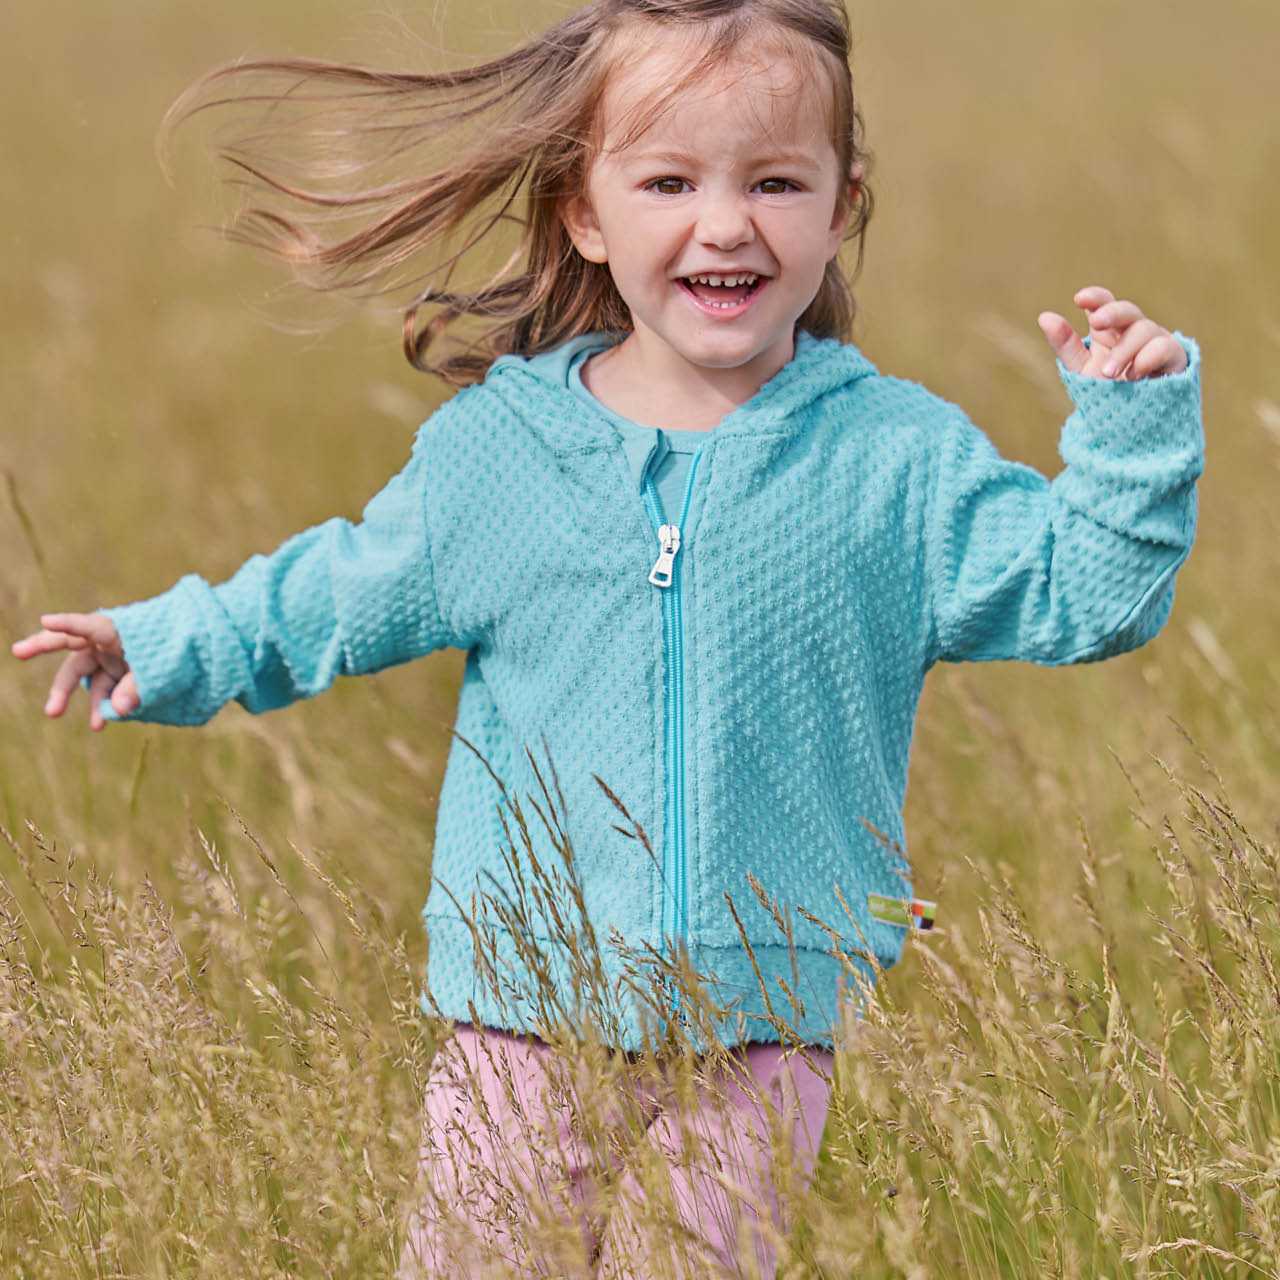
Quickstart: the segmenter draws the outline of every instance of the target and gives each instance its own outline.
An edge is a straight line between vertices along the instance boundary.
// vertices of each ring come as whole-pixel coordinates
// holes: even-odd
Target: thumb
[[[1071,325],[1062,315],[1047,311],[1040,314],[1038,322],[1045,336],[1057,357],[1069,371],[1077,373],[1084,369],[1090,354]]]
[[[115,711],[121,715],[128,715],[140,705],[140,697],[137,688],[136,679],[133,672],[129,670],[116,685],[110,696],[110,702]]]

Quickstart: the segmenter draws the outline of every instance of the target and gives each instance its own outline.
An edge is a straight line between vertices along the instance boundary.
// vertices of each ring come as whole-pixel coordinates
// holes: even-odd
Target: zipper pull
[[[647,579],[653,586],[666,587],[671,584],[674,558],[680,546],[680,534],[678,526],[673,524],[663,524],[658,531],[658,536],[662,549]]]

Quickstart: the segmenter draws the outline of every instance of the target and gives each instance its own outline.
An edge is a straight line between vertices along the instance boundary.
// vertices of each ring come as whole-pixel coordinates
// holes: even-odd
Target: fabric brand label
[[[932,929],[934,922],[937,902],[914,898],[910,899],[894,898],[874,893],[868,893],[868,906],[870,913],[875,919],[905,928]]]

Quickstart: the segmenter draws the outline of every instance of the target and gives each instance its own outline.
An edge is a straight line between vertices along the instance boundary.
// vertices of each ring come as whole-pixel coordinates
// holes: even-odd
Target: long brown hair
[[[730,63],[744,38],[766,32],[811,77],[825,76],[832,88],[827,121],[842,175],[864,168],[844,237],[857,243],[856,263],[847,274],[838,257],[828,264],[821,287],[797,323],[815,336],[848,339],[856,310],[851,284],[862,266],[865,232],[873,207],[863,121],[853,93],[848,19],[841,0],[595,0],[502,57],[457,70],[432,73],[386,71],[307,58],[240,60],[213,68],[174,101],[161,123],[161,141],[180,123],[207,107],[265,102],[264,127],[218,144],[217,153],[236,168],[232,179],[252,194],[221,234],[286,260],[306,287],[376,296],[404,286],[392,278],[397,267],[456,232],[464,232],[462,247],[411,283],[446,272],[443,284],[418,289],[404,315],[404,350],[410,363],[458,388],[479,381],[501,353],[533,355],[588,331],[628,331],[631,317],[606,265],[589,262],[576,251],[558,215],[561,199],[584,189],[608,73],[648,23],[683,29],[694,55],[683,77],[628,114],[637,122],[622,142],[627,146],[681,88]],[[520,229],[519,243],[487,285],[473,292],[450,292],[448,282],[462,257],[509,223]],[[460,349],[428,362],[426,350],[452,321],[465,315],[495,322]],[[263,85],[261,91],[211,99],[208,92],[230,78]],[[381,164],[404,176],[369,185],[351,181]],[[432,143],[446,147],[448,160],[422,165],[421,151]],[[321,230],[343,216],[360,219],[355,229],[323,236]],[[441,313],[418,329],[417,316],[424,304],[441,306]],[[849,208],[849,190],[842,181],[838,209]],[[269,155],[281,140],[285,144],[274,170]],[[524,215],[511,211],[524,190]]]

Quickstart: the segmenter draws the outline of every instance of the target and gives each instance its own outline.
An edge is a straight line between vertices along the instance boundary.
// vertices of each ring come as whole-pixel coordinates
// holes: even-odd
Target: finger
[[[114,625],[105,615],[98,613],[58,613],[41,615],[41,625],[51,630],[64,631],[81,636],[109,652],[121,653],[118,634]]]
[[[1038,322],[1046,338],[1057,356],[1066,368],[1073,372],[1078,372],[1083,369],[1088,359],[1088,352],[1075,330],[1065,318],[1055,313],[1046,311],[1040,314]]]
[[[1152,339],[1134,357],[1131,368],[1131,376],[1136,379],[1146,377],[1181,372],[1187,367],[1186,352],[1176,338],[1169,333]]]
[[[140,705],[140,695],[138,691],[134,672],[128,671],[115,687],[110,697],[111,704],[119,715],[128,715]]]
[[[80,636],[58,631],[42,630],[13,643],[11,647],[13,655],[24,660],[34,656],[63,649],[81,650],[89,647],[89,642]]]
[[[98,662],[91,649],[70,654],[63,661],[53,679],[45,708],[46,714],[52,717],[60,716],[66,708],[70,698],[82,678],[98,669]]]
[[[1127,328],[1122,339],[1115,345],[1101,371],[1105,377],[1118,377],[1146,343],[1153,338],[1164,335],[1166,331],[1154,321],[1144,319]]]
[[[1076,305],[1087,311],[1092,311],[1115,300],[1113,292],[1102,286],[1086,286],[1075,293],[1073,300]]]
[[[1105,304],[1099,307],[1089,315],[1090,329],[1097,330],[1111,329],[1122,330],[1144,318],[1143,311],[1134,303],[1126,299]]]
[[[90,705],[90,728],[95,732],[101,731],[105,725],[105,720],[100,711],[100,705],[103,700],[111,691],[115,682],[109,673],[100,667],[91,678],[89,689]]]
[[[129,666],[122,656],[117,656],[99,649],[98,656],[100,664],[111,676],[113,680],[118,681],[129,670]]]

